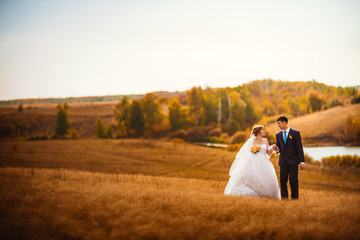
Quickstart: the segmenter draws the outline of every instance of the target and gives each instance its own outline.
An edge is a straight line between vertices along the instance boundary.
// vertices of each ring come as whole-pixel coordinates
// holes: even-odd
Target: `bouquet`
[[[254,154],[258,153],[261,149],[259,145],[253,145],[251,148],[251,152]]]

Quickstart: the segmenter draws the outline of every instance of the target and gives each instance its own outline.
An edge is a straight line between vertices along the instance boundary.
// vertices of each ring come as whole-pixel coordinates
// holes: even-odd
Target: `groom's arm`
[[[298,161],[300,164],[300,168],[302,171],[305,167],[305,161],[303,148],[300,132],[298,132],[297,141],[296,140],[296,145],[298,156]]]

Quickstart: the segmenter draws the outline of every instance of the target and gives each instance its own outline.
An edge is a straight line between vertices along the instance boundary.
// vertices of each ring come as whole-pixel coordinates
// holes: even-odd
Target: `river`
[[[336,146],[330,146],[326,147],[304,147],[304,152],[306,153],[315,160],[321,161],[321,158],[326,157],[340,155],[352,155],[356,154],[360,156],[360,147],[358,146],[354,147]]]
[[[358,146],[353,147],[337,146],[326,146],[322,147],[304,147],[304,152],[306,153],[315,160],[319,161],[324,157],[334,156],[339,155],[353,155],[355,154],[360,156],[360,147]],[[197,143],[197,145],[205,146],[210,147],[225,148],[229,145],[225,144],[213,143]]]

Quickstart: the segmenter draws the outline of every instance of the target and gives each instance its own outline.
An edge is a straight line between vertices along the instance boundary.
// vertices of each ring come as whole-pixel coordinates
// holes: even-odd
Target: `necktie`
[[[284,131],[284,142],[286,145],[287,136],[286,135],[286,131]]]

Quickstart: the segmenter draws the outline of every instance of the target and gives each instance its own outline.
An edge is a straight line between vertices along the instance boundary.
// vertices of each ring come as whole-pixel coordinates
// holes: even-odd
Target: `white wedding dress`
[[[254,154],[250,150],[253,144],[255,137],[253,136],[247,140],[247,141],[240,150],[235,159],[229,172],[230,178],[223,194],[228,195],[258,197],[280,198],[280,192],[276,173],[273,165],[269,158],[271,157],[266,154],[267,144],[263,144],[259,145],[261,149],[258,153]]]

